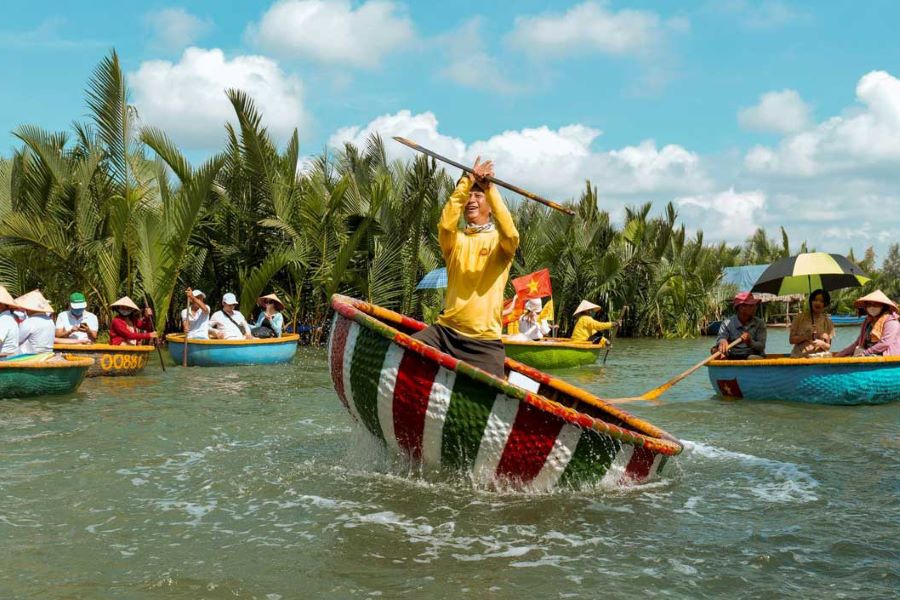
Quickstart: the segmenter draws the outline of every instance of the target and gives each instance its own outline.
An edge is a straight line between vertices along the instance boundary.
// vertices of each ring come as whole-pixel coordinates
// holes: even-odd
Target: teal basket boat
[[[74,392],[80,385],[94,362],[93,359],[64,355],[62,359],[44,360],[22,360],[0,361],[0,398],[4,399],[67,394]]]
[[[722,397],[755,400],[770,400],[832,405],[882,404],[900,399],[900,357],[877,357],[802,359],[795,359],[782,355],[771,355],[765,360],[713,360],[707,365],[709,377],[715,391]]]
[[[518,341],[507,339],[503,340],[507,356],[532,367],[539,369],[561,369],[593,364],[601,354],[606,351],[606,346],[589,342],[578,342],[563,338],[546,338],[538,341]]]
[[[293,334],[278,338],[243,340],[188,339],[187,344],[188,350],[187,365],[209,367],[259,365],[275,365],[289,362],[296,353],[300,335]],[[185,342],[185,334],[170,334],[166,338],[170,355],[177,365],[182,365]]]

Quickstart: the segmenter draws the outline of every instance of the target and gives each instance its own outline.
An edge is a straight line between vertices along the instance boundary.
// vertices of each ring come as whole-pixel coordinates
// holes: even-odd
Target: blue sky
[[[59,131],[86,114],[83,91],[94,65],[113,47],[119,53],[131,87],[131,99],[147,123],[161,126],[197,160],[221,147],[228,108],[221,91],[230,86],[245,88],[259,101],[274,136],[284,140],[293,127],[300,127],[302,151],[312,154],[345,141],[359,141],[374,130],[386,135],[404,134],[459,159],[471,160],[477,152],[496,158],[498,175],[560,200],[575,196],[589,178],[599,189],[602,207],[620,216],[624,206],[650,200],[658,209],[674,201],[689,229],[702,229],[709,240],[741,241],[759,224],[773,233],[784,224],[795,242],[805,239],[818,249],[841,252],[873,246],[881,253],[900,236],[900,177],[900,46],[894,42],[900,4],[881,0],[862,3],[728,0],[687,2],[436,2],[284,0],[280,2],[47,2],[7,7],[0,29],[0,73],[6,86],[0,98],[0,153],[7,154],[17,144],[10,131],[26,122]]]

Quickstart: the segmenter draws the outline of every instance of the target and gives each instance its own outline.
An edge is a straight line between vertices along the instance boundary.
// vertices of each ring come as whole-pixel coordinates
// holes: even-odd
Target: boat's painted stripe
[[[348,320],[349,327],[345,343],[342,360],[342,375],[341,380],[346,405],[352,416],[357,422],[362,423],[361,418],[354,402],[352,380],[352,362],[358,338],[362,329],[357,323]]]
[[[458,373],[455,381],[447,414],[443,427],[441,463],[450,467],[469,469],[474,463],[497,392],[480,382]]]
[[[625,475],[627,467],[630,462],[635,451],[635,447],[629,444],[622,446],[606,473],[602,478],[600,482],[603,486],[615,487],[623,485],[623,481],[628,481]]]
[[[591,430],[584,430],[580,438],[573,454],[560,478],[559,485],[564,486],[573,486],[584,481],[599,481],[607,472],[614,458],[621,448],[621,443],[613,437]]]
[[[344,374],[344,361],[346,345],[351,321],[343,318],[337,318],[337,312],[335,316],[336,321],[332,329],[332,333],[329,338],[330,342],[330,349],[329,354],[332,379],[337,393],[344,406],[349,409],[347,400],[345,395]]]
[[[455,384],[456,375],[455,371],[439,367],[436,374],[428,396],[428,401],[422,433],[422,459],[425,466],[436,467],[441,465],[443,438],[443,429],[449,409],[453,388]]]
[[[379,420],[378,405],[378,391],[379,375],[388,349],[392,344],[390,340],[369,329],[361,329],[357,338],[354,350],[352,355],[351,382],[353,402],[363,423],[370,432],[377,437],[383,439],[383,434]]]
[[[516,416],[511,433],[496,471],[499,478],[519,480],[523,483],[529,483],[536,477],[543,467],[551,451],[563,425],[563,420],[524,402]]]
[[[574,453],[582,433],[582,428],[569,424],[564,424],[555,440],[551,449],[540,471],[531,482],[530,488],[537,491],[543,491],[552,489],[557,485],[562,474],[565,470]]]
[[[437,363],[426,360],[415,352],[405,352],[399,365],[393,399],[393,423],[398,446],[415,459],[421,459],[426,415],[430,402],[430,396],[435,384],[435,380],[439,367]],[[449,402],[449,390],[446,398]]]
[[[623,475],[619,483],[621,485],[630,485],[646,481],[651,476],[656,454],[648,449],[641,447],[636,447],[634,450]]]
[[[377,391],[377,413],[382,435],[389,449],[395,452],[399,452],[400,448],[395,435],[394,404],[395,390],[400,364],[404,354],[404,348],[398,345],[391,343],[388,348],[381,368]]]
[[[473,478],[476,483],[484,484],[493,480],[514,424],[520,403],[518,399],[511,398],[499,392],[496,396],[485,426],[478,449],[473,469]]]

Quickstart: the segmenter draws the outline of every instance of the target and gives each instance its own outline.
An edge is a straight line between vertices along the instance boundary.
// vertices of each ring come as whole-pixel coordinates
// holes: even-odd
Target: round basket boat
[[[841,327],[859,326],[865,321],[865,315],[841,314],[831,315],[830,318],[834,326]]]
[[[63,355],[61,359],[41,361],[37,360],[22,360],[0,361],[0,398],[20,398],[49,395],[62,395],[74,392],[83,381],[88,370],[94,362],[91,358],[78,357]]]
[[[128,376],[137,374],[145,368],[154,349],[152,346],[113,345],[105,344],[54,344],[54,351],[62,352],[78,357],[94,358],[94,363],[87,372],[87,377],[108,376]]]
[[[510,381],[502,380],[409,337],[426,325],[394,312],[349,297],[334,295],[331,302],[335,312],[328,343],[331,376],[338,397],[357,422],[392,450],[428,467],[443,467],[469,473],[475,483],[509,485],[514,487],[540,490],[598,482],[625,486],[646,482],[658,476],[669,458],[683,451],[680,442],[666,432],[574,386],[509,358],[505,359]]]
[[[243,340],[221,340],[191,339],[187,340],[188,351],[187,360],[188,366],[224,366],[269,365],[287,363],[292,359],[297,350],[299,335],[293,334],[278,338]],[[185,338],[184,334],[169,334],[166,338],[170,355],[177,365],[182,365]]]
[[[568,368],[593,364],[601,353],[605,351],[607,347],[589,342],[576,342],[563,338],[546,338],[538,341],[522,341],[506,339],[503,340],[507,356],[532,367],[539,369],[553,369]]]
[[[708,375],[715,390],[721,397],[757,400],[773,400],[835,405],[881,404],[900,399],[900,357],[879,357],[796,359],[781,355],[771,355],[765,360],[718,360],[708,363]]]

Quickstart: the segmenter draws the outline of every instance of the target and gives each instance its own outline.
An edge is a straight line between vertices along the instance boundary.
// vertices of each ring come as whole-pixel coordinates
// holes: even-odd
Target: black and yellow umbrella
[[[817,289],[832,290],[851,287],[859,287],[869,281],[861,269],[852,263],[845,256],[820,252],[800,254],[775,261],[759,277],[750,291],[757,293],[768,293],[780,296],[792,294],[808,294]]]

